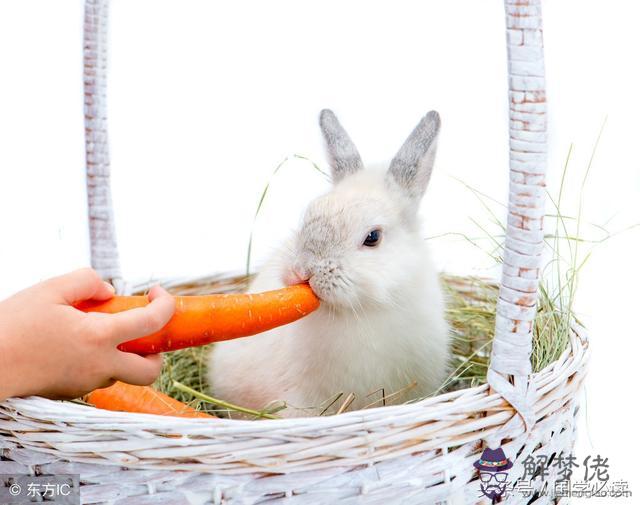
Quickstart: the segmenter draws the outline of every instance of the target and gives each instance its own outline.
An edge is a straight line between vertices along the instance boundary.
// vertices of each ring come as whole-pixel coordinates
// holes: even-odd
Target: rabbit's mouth
[[[316,295],[321,299],[323,303],[338,308],[345,308],[349,309],[358,304],[354,298],[352,290],[348,289],[348,284],[339,278],[335,278],[331,277],[327,278],[320,275],[312,275],[308,281],[310,286]]]
[[[324,304],[337,308],[339,307],[350,308],[360,303],[355,298],[354,283],[346,273],[340,261],[335,259],[320,259],[309,255],[300,257],[289,267],[283,273],[282,279],[286,285],[308,283],[318,298],[322,300]]]

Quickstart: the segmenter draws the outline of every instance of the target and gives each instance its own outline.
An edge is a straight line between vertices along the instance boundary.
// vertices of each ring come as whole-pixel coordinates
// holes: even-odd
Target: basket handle
[[[106,96],[107,74],[107,35],[109,0],[86,0],[84,6],[83,72],[86,171],[91,260],[92,267],[106,280],[111,280],[118,290],[121,278],[110,186],[110,162],[108,140]]]
[[[495,335],[487,379],[491,387],[512,404],[529,428],[534,421],[530,407],[535,393],[528,379],[532,371],[530,358],[544,242],[543,222],[545,197],[545,176],[547,161],[547,131],[545,81],[541,0],[505,0],[509,90],[509,143],[510,177],[507,228],[500,288],[496,311]]]

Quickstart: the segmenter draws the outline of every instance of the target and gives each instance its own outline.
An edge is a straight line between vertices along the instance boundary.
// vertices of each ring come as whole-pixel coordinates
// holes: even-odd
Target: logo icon
[[[480,480],[480,488],[483,494],[491,500],[495,500],[499,498],[504,494],[507,484],[508,470],[514,465],[506,456],[502,448],[495,449],[486,448],[478,461],[474,462],[474,467],[479,470]]]

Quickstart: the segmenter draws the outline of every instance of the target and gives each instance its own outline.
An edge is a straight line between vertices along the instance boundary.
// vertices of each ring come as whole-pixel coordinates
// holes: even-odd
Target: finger
[[[128,310],[102,318],[102,323],[108,326],[108,333],[111,334],[116,345],[120,343],[151,334],[158,331],[168,323],[175,311],[175,299],[164,290],[160,288],[152,290],[153,299],[147,306]]]
[[[61,276],[56,277],[44,282],[46,285],[53,289],[55,297],[60,299],[64,302],[70,304],[95,298],[98,299],[105,299],[113,296],[113,293],[102,280],[97,272],[90,268],[83,268]]]
[[[111,284],[109,282],[103,281],[102,284],[94,294],[91,299],[96,300],[107,300],[113,297],[115,293],[115,287]]]
[[[148,297],[150,301],[152,301],[159,297],[164,296],[166,296],[171,297],[170,293],[163,288],[159,285],[157,285],[152,287],[148,294]]]
[[[119,355],[116,360],[115,371],[115,378],[128,384],[144,386],[153,383],[161,372],[163,360],[160,354],[141,356],[135,354],[117,351]]]

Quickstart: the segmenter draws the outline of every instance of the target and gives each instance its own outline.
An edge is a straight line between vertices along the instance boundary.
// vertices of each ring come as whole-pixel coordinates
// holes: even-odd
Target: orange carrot
[[[294,321],[317,309],[320,302],[308,285],[304,284],[256,294],[225,294],[198,296],[176,296],[176,312],[168,324],[156,333],[118,345],[119,350],[145,355],[176,350],[188,347],[205,345],[209,343],[253,335]],[[75,306],[86,312],[114,313],[145,306],[149,303],[147,296],[116,296],[106,302],[88,301]]]
[[[214,417],[202,412],[198,411],[187,405],[147,386],[136,386],[117,381],[113,386],[93,391],[86,396],[87,402],[98,408],[107,410],[154,414],[166,416],[187,417],[203,417],[210,418]]]

